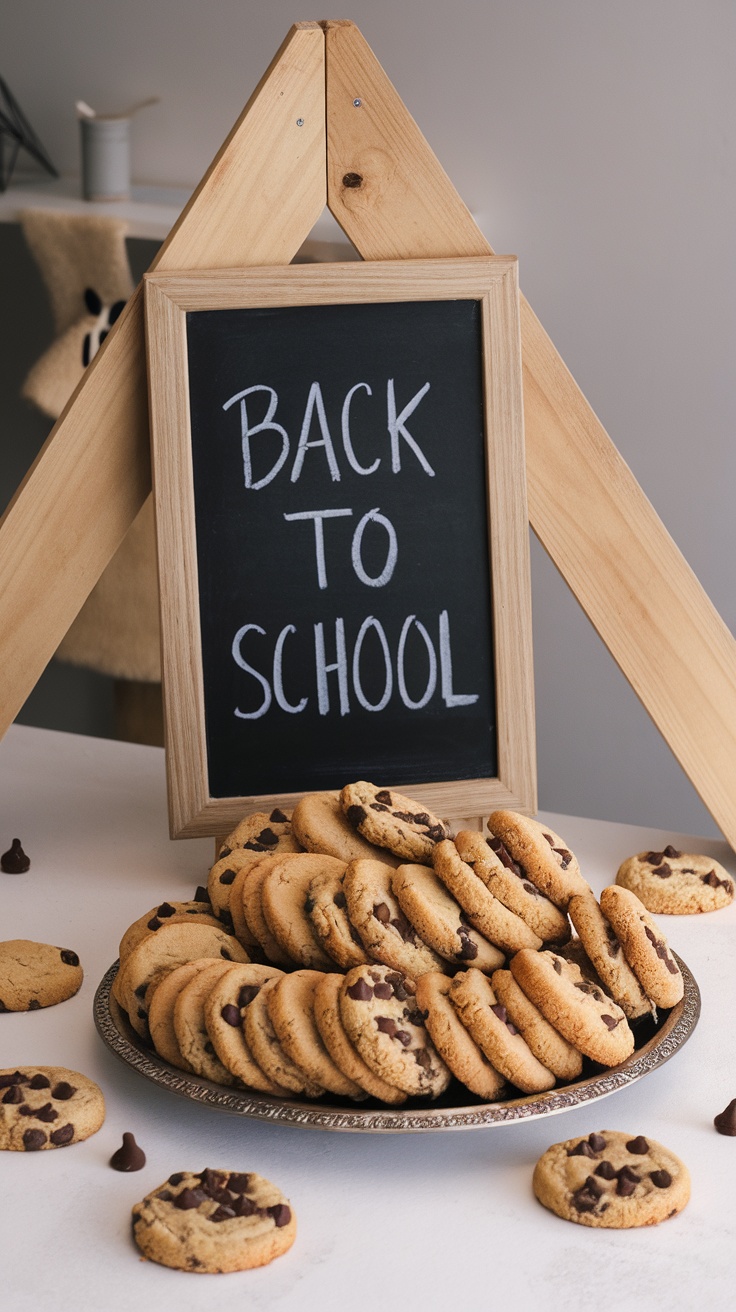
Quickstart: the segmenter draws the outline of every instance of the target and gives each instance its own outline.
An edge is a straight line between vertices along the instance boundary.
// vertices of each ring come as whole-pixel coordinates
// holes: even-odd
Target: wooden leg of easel
[[[566,368],[554,346],[522,296],[521,320],[530,523],[732,846],[736,846],[736,643]],[[351,23],[326,23],[329,207],[363,258],[372,260],[493,253],[364,39]]]

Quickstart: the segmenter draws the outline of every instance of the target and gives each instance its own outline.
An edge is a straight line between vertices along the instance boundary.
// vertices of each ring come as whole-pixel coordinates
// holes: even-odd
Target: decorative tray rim
[[[112,964],[97,987],[93,1007],[94,1022],[103,1041],[121,1061],[158,1086],[183,1097],[227,1113],[306,1128],[348,1132],[379,1133],[401,1133],[488,1128],[558,1114],[609,1096],[662,1066],[684,1045],[696,1026],[701,1011],[701,994],[692,972],[677,954],[673,953],[684,978],[684,997],[665,1017],[656,1033],[620,1065],[540,1094],[532,1094],[497,1103],[475,1103],[464,1106],[433,1106],[425,1103],[395,1108],[371,1106],[322,1104],[275,1097],[221,1086],[175,1069],[142,1044],[109,992],[119,967],[119,960]]]

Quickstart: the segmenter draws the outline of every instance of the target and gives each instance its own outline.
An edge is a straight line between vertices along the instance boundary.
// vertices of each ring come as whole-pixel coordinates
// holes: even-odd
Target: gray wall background
[[[736,342],[733,236],[736,226],[734,171],[736,10],[730,0],[607,0],[342,0],[337,16],[356,21],[498,253],[518,254],[522,287],[572,372],[729,626],[736,622],[733,564],[736,553],[733,359]],[[128,0],[118,7],[91,0],[27,0],[3,11],[2,72],[53,158],[65,173],[78,170],[74,100],[81,98],[103,111],[155,93],[163,99],[134,124],[134,173],[137,181],[189,184],[201,175],[293,21],[315,16],[294,0],[210,0]],[[709,835],[714,824],[542,549],[532,542],[540,807]],[[0,453],[13,481],[34,442],[25,425],[39,423],[3,406]]]

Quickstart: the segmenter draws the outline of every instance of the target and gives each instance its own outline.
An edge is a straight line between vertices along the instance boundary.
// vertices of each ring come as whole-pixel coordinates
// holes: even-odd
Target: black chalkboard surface
[[[151,275],[146,290],[170,797],[173,833],[225,832],[230,820],[253,806],[363,778],[407,790],[446,816],[477,814],[488,805],[534,803],[532,666],[516,268],[511,259],[483,258]]]
[[[395,785],[496,775],[497,760],[487,516],[480,304],[474,300],[203,311],[188,314],[189,385],[209,782],[213,797],[334,788],[353,778],[390,779]]]

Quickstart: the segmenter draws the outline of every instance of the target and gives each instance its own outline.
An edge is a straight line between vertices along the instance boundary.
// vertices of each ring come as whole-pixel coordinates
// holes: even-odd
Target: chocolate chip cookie
[[[210,902],[188,901],[164,901],[131,924],[121,939],[119,947],[119,958],[122,965],[131,951],[149,934],[157,932],[164,923],[185,923],[189,921],[196,923],[203,923],[217,926],[218,922]]]
[[[589,885],[582,875],[576,858],[562,838],[547,826],[511,810],[496,810],[488,819],[488,829],[500,845],[493,847],[506,865],[502,850],[522,869],[523,877],[533,884],[559,908],[566,909],[571,896],[589,891]]]
[[[304,1094],[311,1098],[321,1097],[325,1089],[311,1080],[307,1073],[291,1061],[280,1043],[269,1014],[268,995],[278,983],[278,979],[270,979],[263,984],[253,998],[246,1003],[243,1021],[246,1043],[257,1064],[271,1080],[292,1094]]]
[[[425,1013],[425,1025],[438,1052],[454,1076],[472,1092],[486,1101],[496,1101],[505,1088],[505,1079],[490,1063],[461,1021],[449,997],[451,981],[447,976],[431,971],[416,981],[416,1000],[418,1008]]]
[[[21,1068],[0,1070],[0,1149],[30,1152],[66,1146],[88,1138],[100,1128],[105,1118],[104,1098],[99,1086],[87,1077],[68,1068],[52,1066],[26,1066]]]
[[[623,1011],[603,990],[584,978],[578,966],[549,950],[536,953],[524,950],[511,959],[510,970],[522,990],[554,1028],[576,1049],[604,1066],[616,1066],[634,1051],[634,1038]]]
[[[341,806],[339,791],[307,794],[295,806],[292,818],[293,834],[307,851],[331,855],[347,864],[351,860],[361,858],[383,860],[390,864],[398,864],[399,860],[363,838],[350,823]]]
[[[378,861],[360,859],[349,863],[345,871],[343,883],[349,919],[356,929],[365,948],[375,960],[415,978],[429,970],[444,970],[443,960],[423,942],[404,914],[392,890],[393,868]]]
[[[344,1074],[340,1067],[334,1063],[317,1027],[314,1011],[314,994],[323,976],[322,971],[300,970],[282,976],[268,994],[268,1013],[279,1041],[287,1056],[317,1084],[337,1095],[357,1100],[366,1096],[362,1087]]]
[[[340,1014],[346,1032],[364,1060],[380,1078],[411,1095],[428,1095],[434,1098],[444,1091],[450,1081],[450,1072],[435,1050],[425,1027],[425,1017],[416,1002],[414,981],[384,965],[355,967],[345,977],[340,996]]]
[[[371,1096],[389,1104],[396,1105],[405,1102],[406,1094],[377,1075],[365,1062],[347,1036],[340,1014],[339,1001],[344,979],[343,974],[323,974],[314,994],[314,1015],[318,1030],[333,1061],[344,1074]]]
[[[22,939],[0,942],[0,1012],[28,1011],[55,1005],[70,998],[78,992],[83,980],[83,971],[77,953],[69,949]]]
[[[524,947],[541,948],[541,940],[518,915],[511,911],[493,895],[488,887],[472,868],[462,860],[454,842],[447,840],[436,845],[434,856],[434,868],[436,873],[457,901],[467,917],[486,939],[504,952],[510,954]]]
[[[561,1081],[568,1082],[577,1079],[582,1071],[582,1056],[545,1018],[523,992],[509,970],[496,970],[491,977],[491,984],[498,1001],[506,1011],[507,1018],[519,1031],[536,1058]]]
[[[500,840],[491,836],[487,838],[475,830],[460,830],[456,836],[455,845],[462,860],[471,867],[495,898],[522,919],[543,944],[562,944],[570,938],[569,920],[526,876],[520,865],[514,861]]]
[[[311,853],[300,853],[271,864],[261,886],[261,906],[268,928],[284,952],[303,967],[309,969],[332,970],[334,963],[318,941],[307,908],[311,905],[309,891],[311,880],[325,870],[340,877],[344,872],[345,864],[335,858]]]
[[[343,787],[340,797],[341,806],[350,824],[369,842],[386,849],[405,860],[431,864],[434,845],[449,836],[449,827],[420,804],[393,790],[378,787],[366,781],[360,781]]]
[[[296,1236],[296,1221],[288,1201],[277,1187],[257,1174],[208,1169],[201,1173],[177,1172],[132,1208],[134,1241],[145,1257],[167,1267],[202,1273],[220,1273],[246,1270],[267,1264],[290,1248]]]
[[[657,1224],[681,1211],[690,1198],[690,1180],[687,1168],[671,1151],[650,1139],[615,1131],[606,1130],[552,1145],[537,1162],[533,1177],[533,1191],[542,1204],[561,1218],[586,1226],[619,1229]]]
[[[126,1011],[131,1025],[143,1039],[149,1038],[148,1017],[145,999],[149,987],[178,965],[204,957],[231,962],[243,962],[248,960],[247,954],[234,937],[226,933],[224,929],[196,923],[162,925],[157,932],[145,938],[132,950],[118,975],[117,998]]]
[[[460,1020],[496,1070],[525,1094],[550,1090],[555,1084],[555,1075],[535,1057],[524,1038],[509,1018],[505,1007],[499,1002],[488,978],[479,971],[472,968],[455,976],[450,987],[449,995]]]
[[[348,917],[346,896],[344,889],[344,868],[340,874],[335,870],[323,869],[310,880],[305,909],[310,918],[314,932],[320,944],[337,965],[346,970],[358,965],[367,963],[370,959],[363,946],[358,933]]]
[[[724,867],[708,856],[682,853],[669,844],[661,851],[642,852],[624,861],[617,873],[616,882],[636,895],[648,911],[656,914],[681,915],[701,913],[720,909],[730,904],[734,895],[734,881]]]
[[[281,977],[282,972],[270,966],[251,963],[233,966],[218,979],[206,998],[204,1012],[206,1028],[217,1055],[226,1069],[247,1087],[276,1096],[288,1096],[289,1091],[269,1078],[257,1064],[246,1042],[244,1028],[245,1010],[265,982]]]
[[[205,1005],[208,995],[218,981],[230,968],[230,963],[223,961],[211,961],[203,969],[197,972],[180,989],[174,1005],[173,1023],[177,1042],[183,1057],[193,1071],[198,1075],[217,1084],[232,1085],[237,1082],[235,1077],[221,1061],[214,1047],[205,1023]]]
[[[504,962],[504,955],[475,929],[460,906],[434,871],[427,866],[416,864],[404,864],[397,869],[392,878],[392,889],[405,916],[416,928],[421,939],[443,958],[456,966],[460,963],[471,963],[488,974]]]
[[[172,970],[155,982],[143,1001],[148,1014],[148,1024],[151,1040],[157,1053],[172,1066],[190,1073],[194,1069],[181,1053],[174,1026],[174,1007],[180,991],[199,972],[212,964],[212,958],[204,958],[186,962]]]
[[[568,909],[569,914],[585,951],[606,990],[630,1020],[652,1013],[652,1006],[633,971],[627,962],[620,943],[612,927],[591,892],[585,895],[577,895],[571,899]]]
[[[623,887],[612,885],[602,891],[600,902],[602,911],[611,924],[628,962],[647,996],[657,1007],[668,1008],[680,1001],[684,992],[684,981],[663,933],[636,895]]]

